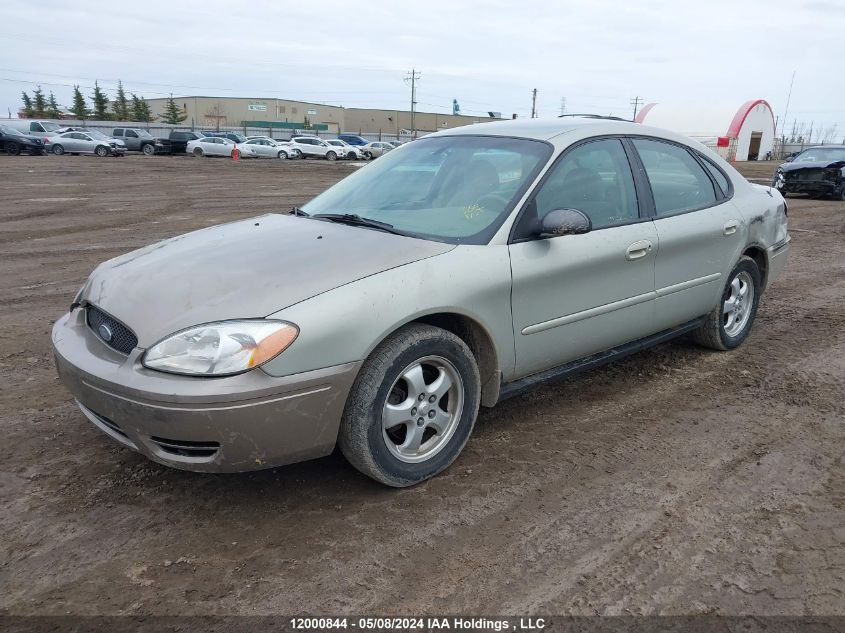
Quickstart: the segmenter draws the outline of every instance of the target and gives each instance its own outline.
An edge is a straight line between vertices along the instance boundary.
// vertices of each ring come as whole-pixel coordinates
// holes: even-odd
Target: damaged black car
[[[801,152],[790,161],[779,166],[773,178],[773,185],[782,195],[793,194],[806,194],[814,198],[834,197],[845,201],[845,146],[820,146],[807,149]]]

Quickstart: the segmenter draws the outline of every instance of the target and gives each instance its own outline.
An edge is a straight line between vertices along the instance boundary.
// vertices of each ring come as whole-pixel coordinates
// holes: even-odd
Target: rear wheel
[[[16,156],[21,154],[21,148],[19,144],[15,142],[6,142],[6,152],[10,155]]]
[[[62,155],[66,152],[65,151],[63,146],[59,144],[55,144],[52,148],[52,152],[56,155]]]
[[[194,157],[200,158],[204,156],[204,152],[202,148],[198,147],[195,147],[192,153]]]
[[[708,348],[724,351],[736,348],[744,342],[750,332],[758,308],[762,287],[760,271],[754,259],[743,256],[729,276],[720,301],[716,308],[707,316],[704,324],[692,334],[696,342]]]
[[[150,143],[146,143],[142,148],[142,152],[144,155],[151,156],[155,154],[155,146]]]
[[[363,473],[386,485],[400,487],[416,484],[444,470],[454,461],[465,445],[474,426],[480,399],[480,382],[478,369],[472,353],[462,340],[450,332],[428,325],[412,324],[389,336],[365,361],[349,395],[339,433],[339,446],[350,463]]]
[[[108,156],[110,150],[106,147],[101,145],[95,148],[95,154],[99,157],[104,157]]]

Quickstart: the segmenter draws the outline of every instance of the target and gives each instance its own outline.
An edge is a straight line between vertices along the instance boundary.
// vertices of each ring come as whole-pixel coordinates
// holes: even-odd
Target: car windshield
[[[239,134],[233,133],[230,135],[235,138],[231,139],[229,139],[239,143],[245,143],[247,139],[245,136]]]
[[[0,130],[3,134],[14,135],[21,135],[23,134],[19,131],[10,127],[2,125],[0,125]]]
[[[793,162],[797,163],[808,162],[825,162],[845,160],[845,147],[841,148],[816,148],[807,150],[796,157]]]
[[[149,138],[153,136],[150,133],[145,130],[141,129],[136,129],[138,130],[134,130],[138,135],[140,137]]]
[[[41,126],[42,126],[45,132],[53,132],[60,131],[61,127],[55,123],[51,122],[41,122]]]
[[[398,231],[410,235],[452,243],[483,244],[489,241],[552,152],[550,146],[542,141],[490,136],[459,135],[430,138],[413,143],[400,151],[387,153],[377,161],[346,178],[305,205],[302,209],[310,214],[351,214],[389,224]]]

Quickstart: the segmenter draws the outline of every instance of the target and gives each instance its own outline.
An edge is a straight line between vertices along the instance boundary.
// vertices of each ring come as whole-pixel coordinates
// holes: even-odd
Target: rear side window
[[[658,218],[713,205],[718,201],[713,183],[704,170],[687,150],[674,144],[645,139],[634,139],[633,143],[641,159],[651,186]]]

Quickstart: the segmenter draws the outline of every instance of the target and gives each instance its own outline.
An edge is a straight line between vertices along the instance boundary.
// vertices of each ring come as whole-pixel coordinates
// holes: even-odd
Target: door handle
[[[640,240],[635,242],[628,247],[626,251],[626,259],[630,261],[644,257],[652,250],[652,243],[648,240]]]
[[[735,220],[730,220],[724,224],[723,229],[723,233],[727,236],[736,233],[737,229],[739,225],[739,222]]]

